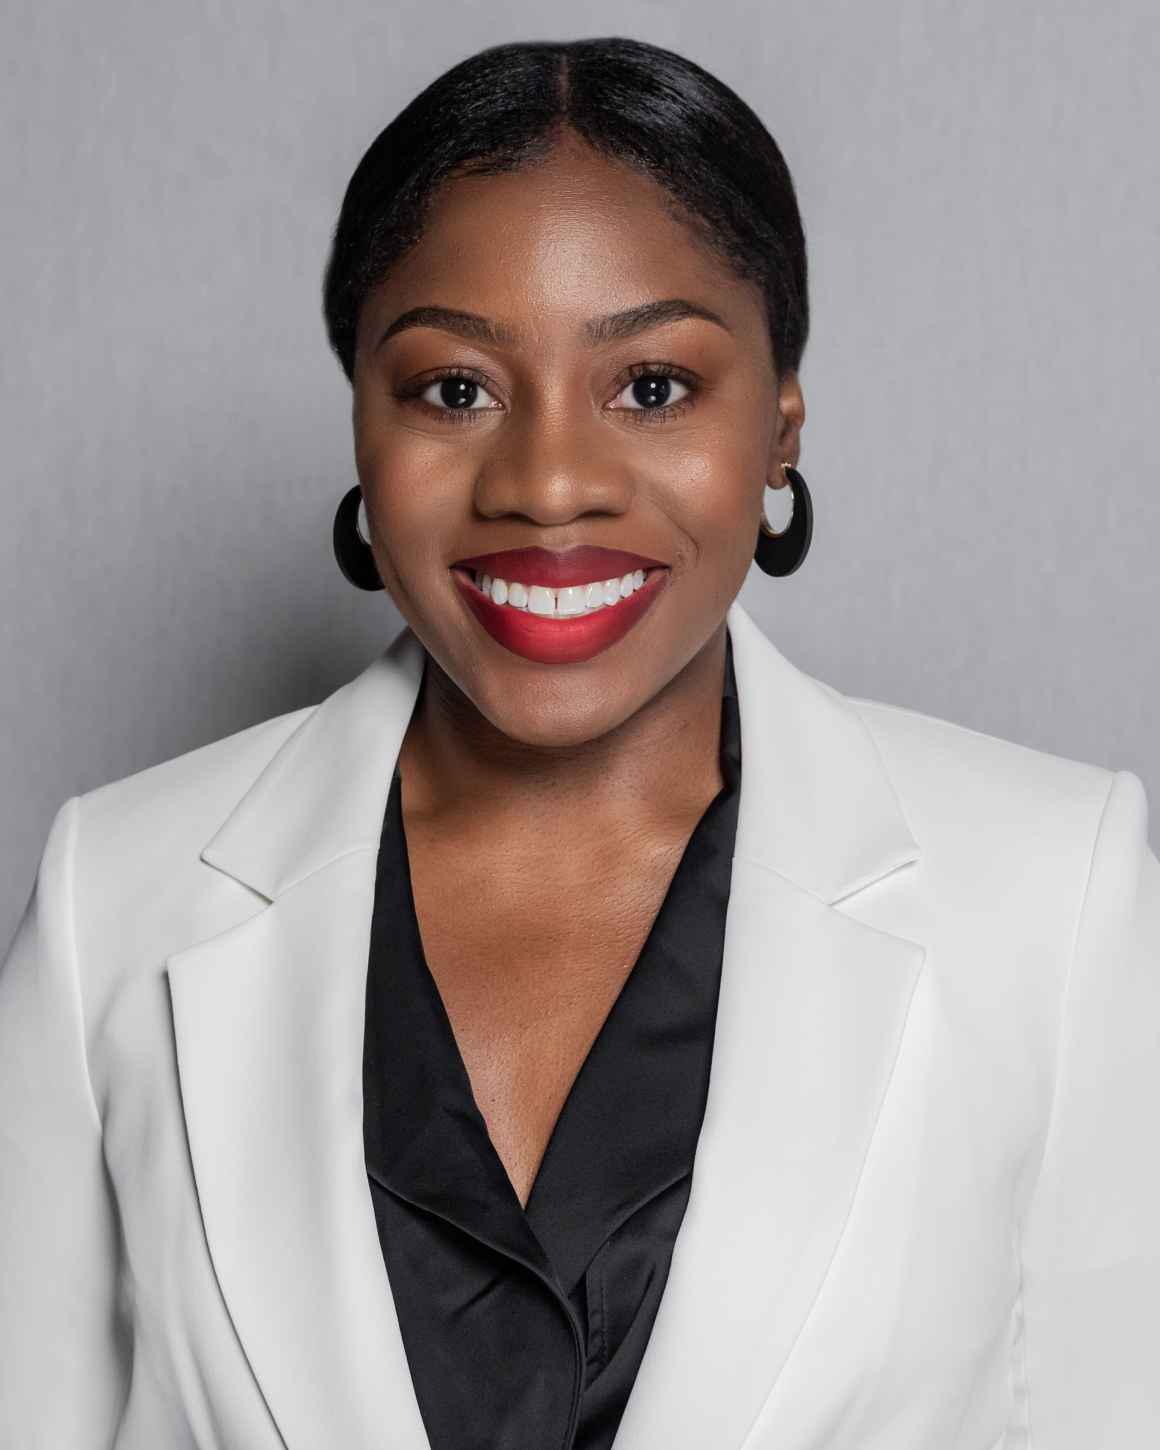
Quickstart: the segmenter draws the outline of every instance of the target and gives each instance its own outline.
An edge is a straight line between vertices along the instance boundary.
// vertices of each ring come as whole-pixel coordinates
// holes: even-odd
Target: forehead
[[[444,183],[432,201],[423,236],[368,299],[368,308],[380,317],[420,301],[459,306],[503,320],[526,335],[559,326],[573,332],[579,321],[658,297],[688,297],[726,315],[739,330],[762,325],[759,289],[737,277],[680,218],[671,198],[657,183],[631,167],[570,139],[539,163],[515,172],[453,178]]]

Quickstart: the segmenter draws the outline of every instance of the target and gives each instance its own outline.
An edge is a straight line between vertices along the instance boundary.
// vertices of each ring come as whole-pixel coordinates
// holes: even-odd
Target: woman
[[[65,802],[51,827],[33,895],[0,975],[0,1443],[14,1447],[410,1450],[655,1450],[1087,1450],[1157,1443],[1160,1426],[1160,1182],[1153,1125],[1160,1093],[1160,877],[1141,780],[832,689],[789,663],[735,599],[752,560],[775,577],[799,567],[811,542],[811,499],[798,465],[805,411],[797,374],[808,329],[805,239],[781,152],[745,103],[691,61],[637,41],[503,44],[466,60],[428,87],[372,144],[347,188],[324,287],[328,336],[352,386],[357,484],[336,513],[335,552],[352,582],[385,590],[407,623],[380,657],[327,699]],[[793,522],[779,535],[765,524],[763,490],[790,485]]]

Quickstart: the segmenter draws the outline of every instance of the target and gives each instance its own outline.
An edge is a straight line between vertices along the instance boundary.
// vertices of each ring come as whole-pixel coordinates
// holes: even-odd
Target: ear
[[[783,462],[795,467],[800,456],[801,443],[800,434],[805,421],[805,405],[797,373],[792,371],[783,375],[779,383],[777,420],[772,438],[767,473],[767,485],[772,488],[785,487],[788,481],[781,467]]]

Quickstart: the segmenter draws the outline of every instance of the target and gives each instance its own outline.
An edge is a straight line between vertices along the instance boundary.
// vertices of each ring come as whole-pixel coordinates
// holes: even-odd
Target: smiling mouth
[[[521,581],[509,581],[482,571],[453,566],[455,572],[469,580],[474,588],[496,605],[547,618],[577,618],[615,607],[644,587],[650,576],[668,571],[663,567],[630,571],[622,575],[569,586],[554,587]]]
[[[483,630],[504,649],[539,664],[564,665],[586,662],[620,642],[638,626],[669,585],[669,565],[635,570],[620,576],[580,581],[573,585],[552,587],[534,582],[530,569],[524,580],[510,581],[455,564],[449,569],[460,597]]]

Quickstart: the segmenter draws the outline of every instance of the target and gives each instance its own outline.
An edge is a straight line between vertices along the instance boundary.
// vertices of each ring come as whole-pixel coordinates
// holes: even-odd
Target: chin
[[[486,687],[476,699],[477,707],[495,728],[508,738],[525,746],[549,750],[562,750],[582,746],[607,734],[633,713],[634,707],[617,709],[618,702],[605,700],[603,705],[593,700],[591,688],[572,689],[564,687],[548,692],[531,682],[513,692],[506,686],[499,687],[499,697],[493,705]],[[514,702],[521,694],[528,702],[527,709]]]

